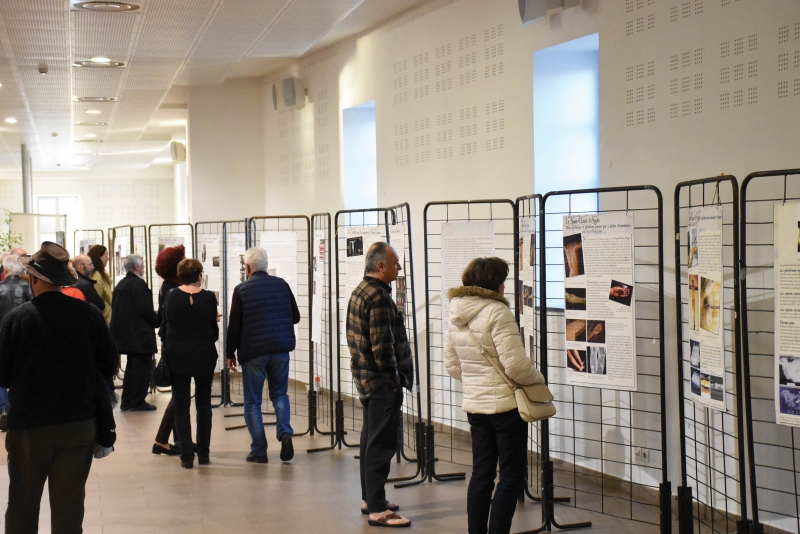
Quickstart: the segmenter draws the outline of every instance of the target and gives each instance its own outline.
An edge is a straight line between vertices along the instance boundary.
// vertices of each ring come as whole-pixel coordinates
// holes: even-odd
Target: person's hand
[[[610,296],[617,298],[627,298],[630,294],[630,288],[626,287],[618,286],[610,288]]]
[[[584,371],[585,365],[582,361],[576,349],[567,349],[567,356],[569,361],[575,369],[580,371]]]
[[[226,360],[227,368],[235,372],[237,371],[236,361],[235,358],[230,358]]]
[[[221,318],[222,318],[222,314],[218,313],[216,315],[216,321],[219,322],[220,322]]]

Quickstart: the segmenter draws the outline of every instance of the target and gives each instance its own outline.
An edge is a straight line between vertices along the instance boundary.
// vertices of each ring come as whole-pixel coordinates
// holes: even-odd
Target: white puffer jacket
[[[449,290],[450,304],[450,324],[446,337],[444,351],[444,363],[449,376],[463,383],[463,410],[468,413],[479,414],[490,414],[507,412],[517,407],[513,392],[496,370],[479,351],[469,331],[491,356],[497,357],[509,377],[518,384],[525,385],[544,383],[544,378],[527,355],[521,341],[519,329],[506,299],[498,293],[473,286],[463,286]]]

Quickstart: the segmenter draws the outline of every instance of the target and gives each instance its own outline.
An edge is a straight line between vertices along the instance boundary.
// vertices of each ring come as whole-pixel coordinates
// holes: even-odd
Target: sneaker
[[[256,455],[252,452],[251,451],[246,458],[247,463],[248,462],[257,463],[268,463],[268,459],[267,455],[263,455],[263,456]]]
[[[7,430],[7,426],[8,410],[4,410],[0,411],[0,431],[6,432],[5,431]]]
[[[280,440],[281,442],[281,448],[280,459],[285,462],[289,461],[293,458],[294,454],[294,450],[292,440],[292,435],[287,432],[282,435]]]

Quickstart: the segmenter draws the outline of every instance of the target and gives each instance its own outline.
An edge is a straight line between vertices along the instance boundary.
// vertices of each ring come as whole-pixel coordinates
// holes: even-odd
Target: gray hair
[[[10,254],[4,258],[2,262],[3,268],[7,276],[19,275],[23,270],[22,265],[18,262],[19,256],[15,254]]]
[[[367,252],[365,260],[365,272],[369,273],[378,272],[378,263],[382,262],[386,266],[389,251],[394,249],[390,245],[384,242],[375,242],[370,247]]]
[[[143,260],[141,256],[133,254],[127,256],[124,260],[124,268],[126,272],[134,272],[138,267],[143,266]]]
[[[260,247],[250,247],[245,253],[245,264],[250,266],[252,272],[266,272],[268,267],[268,258],[266,250]]]

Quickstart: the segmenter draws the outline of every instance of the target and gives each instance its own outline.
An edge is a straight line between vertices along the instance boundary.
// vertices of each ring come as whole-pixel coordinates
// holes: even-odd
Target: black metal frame
[[[73,248],[74,256],[79,254],[79,232],[81,235],[81,237],[94,238],[98,237],[96,236],[99,231],[99,239],[97,244],[105,245],[105,232],[101,229],[89,229],[85,230],[75,230],[73,234]],[[92,233],[91,237],[84,235],[88,233]]]
[[[657,509],[660,516],[660,533],[667,534],[671,533],[671,485],[668,478],[667,438],[665,383],[664,269],[663,248],[663,200],[660,190],[653,185],[601,188],[549,192],[542,198],[540,223],[540,297],[542,305],[541,340],[542,361],[541,368],[556,398],[559,413],[567,413],[572,422],[572,440],[574,452],[575,390],[590,396],[595,388],[570,385],[554,380],[548,371],[551,357],[558,371],[563,360],[562,349],[556,348],[556,354],[551,354],[548,339],[548,318],[558,310],[548,307],[547,283],[559,283],[547,279],[547,265],[560,265],[559,261],[548,264],[547,250],[551,248],[560,260],[562,253],[562,242],[548,248],[548,233],[553,232],[560,234],[563,228],[560,219],[556,228],[550,229],[549,217],[572,214],[572,197],[579,195],[595,195],[596,209],[578,213],[605,213],[613,211],[656,212],[657,218],[655,226],[634,226],[634,232],[657,230],[657,243],[650,245],[634,245],[634,281],[637,286],[658,284],[656,301],[640,299],[641,289],[633,294],[641,312],[646,304],[649,310],[657,303],[657,317],[636,317],[635,322],[648,324],[650,332],[654,323],[658,324],[658,354],[642,354],[645,340],[655,344],[653,336],[643,338],[641,331],[636,334],[636,358],[659,358],[658,382],[660,390],[658,394],[660,412],[639,410],[651,416],[658,414],[660,421],[661,480],[657,505],[633,500],[634,481],[621,480],[618,485],[629,488],[626,501],[629,505],[629,519],[641,521],[640,517],[634,517],[634,503],[638,513],[649,507],[647,516]],[[557,471],[554,466],[551,440],[571,437],[555,434],[550,430],[560,417],[558,413],[554,418],[542,422],[542,457],[543,470],[542,507],[543,525],[530,533],[544,530],[589,527],[592,523],[559,524],[555,518],[554,503],[558,500],[554,497]],[[572,507],[585,508],[582,502],[585,495],[600,497],[600,507],[592,511],[604,513],[606,499],[622,500],[619,496],[625,492],[606,493],[605,475],[601,476],[601,493],[578,492],[577,464],[573,464],[572,487],[558,486],[570,490]],[[656,202],[655,208],[629,207],[630,194],[653,192]],[[657,263],[636,263],[635,251],[642,248],[657,248]],[[617,193],[624,194],[624,205],[614,208],[602,209],[600,200]],[[548,201],[554,198],[567,196],[568,210],[548,213]],[[656,267],[657,281],[642,282],[636,276],[640,267]],[[605,456],[605,446],[602,446],[599,458],[586,456],[590,459],[599,460],[604,473],[606,461],[613,461]],[[632,413],[634,393],[644,399],[653,392],[629,392],[629,409]],[[643,372],[643,361],[637,367],[639,388],[645,377],[654,377]],[[644,433],[653,431],[647,428],[635,428],[632,416],[627,429]],[[601,437],[601,444],[614,445]],[[602,393],[607,390],[599,389],[602,412]]]
[[[728,175],[682,182],[676,186],[674,196],[676,323],[678,354],[678,369],[681,466],[681,485],[677,488],[680,533],[684,534],[693,533],[695,521],[699,531],[709,528],[714,532],[748,532],[745,475],[746,471],[745,458],[743,408],[740,381],[742,374],[739,336],[740,332],[739,241],[739,190],[736,178]],[[688,208],[718,206],[722,208],[723,289],[727,306],[720,315],[724,336],[731,340],[725,344],[726,376],[726,393],[735,397],[734,412],[719,411],[694,402],[686,390],[685,367],[689,366],[688,349],[688,337],[683,334],[689,323],[684,323],[683,305],[688,305],[688,268],[682,255],[685,232],[688,225]],[[724,501],[724,511],[715,507],[720,495]],[[728,470],[731,460],[738,473],[729,474]],[[729,510],[729,502],[738,505],[741,510]],[[734,451],[728,450],[732,439],[735,444]],[[692,413],[687,419],[687,410]]]
[[[775,519],[792,521],[795,533],[800,532],[800,492],[797,481],[800,476],[800,467],[796,461],[800,452],[800,428],[775,424],[773,388],[774,384],[774,286],[769,283],[774,268],[773,217],[773,203],[800,200],[800,168],[750,173],[741,185],[740,217],[741,325],[743,391],[745,402],[749,486],[752,515],[750,534],[761,534]],[[773,502],[783,499],[786,507],[793,507],[794,512],[785,512],[781,509],[767,508],[764,503],[768,494]],[[759,203],[767,205],[768,217],[759,217],[757,208]],[[763,273],[762,281],[749,288],[747,278],[756,278]],[[752,266],[747,263],[748,250],[756,257]],[[759,487],[759,479],[768,481]],[[748,193],[754,187],[756,192]]]

